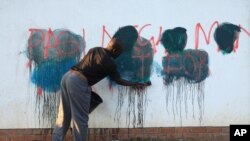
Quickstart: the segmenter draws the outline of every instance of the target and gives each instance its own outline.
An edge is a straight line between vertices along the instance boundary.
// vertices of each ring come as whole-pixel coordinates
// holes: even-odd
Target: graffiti
[[[157,51],[157,46],[159,45],[162,32],[162,27],[161,25],[159,29],[159,33],[156,41],[154,36],[152,36],[149,38],[148,38],[151,43],[152,47],[152,48],[154,51],[155,54]],[[101,46],[104,46],[105,35],[107,35],[110,40],[111,38],[111,37],[109,33],[106,28],[106,26],[103,26],[102,29],[102,41]],[[143,32],[145,28],[151,26],[151,24],[145,24],[147,25],[143,25],[140,29],[138,25],[133,26],[138,29],[138,35],[141,36],[142,36],[142,30]],[[144,46],[148,43],[143,41],[142,40],[140,37],[137,43],[138,44],[141,46]]]
[[[211,37],[213,29],[219,26],[220,24],[219,22],[218,21],[214,21],[209,28],[208,34],[204,29],[204,26],[202,26],[202,23],[196,23],[194,29],[194,49],[199,49],[200,47],[199,43],[200,39],[200,31],[201,31],[207,45],[211,43]],[[156,54],[158,49],[157,49],[160,44],[160,40],[161,40],[163,26],[159,26],[159,31],[157,35],[155,36],[153,35],[149,37],[147,37],[152,45],[152,47],[154,51]],[[104,43],[104,42],[107,36],[109,40],[110,39],[111,39],[110,33],[109,32],[106,27],[107,26],[102,26],[102,33],[101,46],[105,46]],[[146,29],[151,29],[149,28],[153,25],[149,24],[146,24],[142,26],[136,25],[133,27],[137,28],[139,36],[144,36],[143,34]],[[237,48],[238,50],[239,45],[239,39],[240,33],[235,40],[236,41],[234,47],[234,51],[235,53]],[[250,37],[250,32],[241,25],[239,25],[240,29],[249,37]],[[143,42],[138,41],[140,42],[138,43],[143,45]],[[229,34],[225,32],[224,32],[223,34]],[[221,24],[222,26],[224,23]],[[227,23],[230,24],[232,23]]]
[[[219,48],[219,51],[222,51],[223,54],[228,54],[232,52],[232,51],[236,52],[239,47],[239,40],[240,32],[243,31],[249,38],[250,36],[250,32],[240,25],[238,26],[231,23],[225,23],[219,24],[218,20],[217,22],[216,20],[211,26],[209,30],[208,35],[205,32],[202,26],[201,27],[201,23],[197,23],[195,29],[195,49],[198,49],[199,45],[199,36],[200,38],[199,32],[201,28],[201,30],[204,36],[207,45],[208,43],[209,45],[212,29],[216,26],[217,26],[214,33],[214,39],[217,44]]]
[[[187,110],[187,97],[191,92],[192,101],[192,105],[194,102],[194,97],[197,96],[200,111],[200,115],[199,120],[202,121],[202,111],[203,107],[202,107],[204,99],[203,100],[204,94],[204,80],[208,77],[209,73],[208,60],[208,55],[205,51],[189,49],[185,50],[183,49],[186,47],[187,39],[186,29],[181,27],[175,27],[177,28],[165,30],[161,38],[161,42],[165,49],[168,54],[163,58],[162,62],[163,70],[163,80],[167,90],[166,98],[167,108],[171,99],[172,101],[173,115],[178,114],[182,122],[182,104],[183,100],[185,104]]]
[[[140,37],[137,41],[133,48],[129,50],[127,50],[116,59],[116,63],[118,68],[118,70],[122,78],[132,82],[149,82],[152,70],[153,58],[154,53],[152,47],[151,43],[146,39],[142,37]],[[147,97],[146,96],[146,87],[140,89],[131,87],[128,88],[120,86],[118,89],[118,102],[115,117],[119,124],[120,120],[120,116],[121,114],[120,112],[122,108],[124,101],[126,95],[128,99],[127,116],[127,125],[128,127],[132,124],[133,127],[143,127],[144,119],[144,113],[146,110]]]
[[[198,83],[206,79],[209,74],[208,61],[208,55],[205,51],[188,49],[180,53],[169,54],[165,57],[163,57],[162,66],[163,64],[164,83],[167,84],[171,83],[174,80],[184,77],[188,82],[193,83]]]
[[[225,53],[230,53],[234,50],[235,51],[238,46],[238,41],[239,37],[240,27],[233,24],[228,23],[224,23],[220,25],[216,28],[214,35],[214,38],[220,49],[221,50]]]
[[[207,36],[206,33],[203,28],[201,24],[202,23],[197,23],[195,27],[195,49],[198,49],[199,45],[199,39],[200,35],[198,34],[201,32],[199,32],[201,28],[201,30],[204,36],[206,43],[207,44],[211,43],[210,42],[212,29],[215,28],[213,27],[217,25],[218,27],[219,23],[218,21],[215,21],[210,27],[208,34]]]
[[[197,83],[203,81],[208,75],[209,70],[208,67],[208,54],[204,51],[200,50],[196,50],[190,49],[184,50],[185,47],[187,42],[187,38],[186,29],[181,27],[177,27],[177,28],[167,30],[163,33],[161,41],[165,49],[168,54],[164,57],[163,58],[162,62],[164,78],[164,82],[166,85],[170,83],[174,80],[176,80],[182,77],[183,77],[188,81],[193,83]]]
[[[152,44],[152,48],[153,48],[155,54],[157,51],[157,46],[159,45],[161,37],[162,31],[162,26],[160,26],[159,29],[159,33],[156,41],[155,42],[155,37],[153,36],[150,37],[149,40]],[[150,26],[151,26],[151,24],[147,24],[143,26],[138,30],[139,37],[140,36],[142,36],[142,31],[143,31],[145,27]],[[145,43],[147,42],[143,42],[140,38],[138,41],[138,44],[142,45],[140,46],[145,46]]]
[[[207,52],[200,49],[199,44],[201,31],[207,45],[211,43],[211,35],[214,28],[214,39],[221,51],[227,53],[235,52],[239,47],[239,43],[240,31],[250,37],[250,32],[240,25],[239,26],[229,23],[225,23],[219,24],[219,21],[214,21],[209,28],[208,34],[200,22],[195,25],[194,38],[194,49],[185,49],[188,36],[185,28],[179,27],[162,32],[163,27],[160,25],[157,34],[146,38],[143,34],[153,26],[149,23],[141,26],[137,25],[134,26],[137,30],[140,37],[132,49],[125,50],[123,54],[117,58],[116,62],[122,78],[134,82],[149,82],[152,72],[156,73],[158,77],[163,77],[163,81],[168,92],[167,96],[167,104],[172,99],[174,103],[178,103],[174,109],[179,109],[182,102],[187,103],[186,95],[190,95],[192,103],[194,103],[193,99],[197,96],[200,112],[202,113],[202,109],[204,93],[204,81],[209,75],[209,57]],[[83,37],[75,34],[67,30],[60,29],[54,30],[35,29],[31,28],[26,54],[29,60],[27,66],[30,71],[30,76],[31,82],[36,86],[37,104],[42,110],[37,112],[45,119],[49,120],[53,119],[51,111],[56,111],[54,101],[58,101],[56,95],[60,89],[60,82],[63,75],[69,68],[78,62],[82,54],[85,54],[85,30],[82,29]],[[127,117],[127,125],[130,125],[142,127],[144,120],[144,113],[146,110],[147,96],[146,98],[147,88],[138,89],[132,88],[118,88],[119,93],[116,114],[116,119],[119,123],[120,116],[119,112],[124,102],[125,96],[128,98]],[[154,57],[158,52],[158,47],[160,43],[164,46],[166,55],[162,58],[162,65],[154,61]],[[104,41],[112,38],[105,25],[102,25],[101,46],[104,46]],[[199,119],[203,119],[201,114]],[[180,112],[175,112],[175,114]]]
[[[71,67],[78,62],[83,51],[85,47],[85,42],[82,37],[71,32],[67,30],[62,30],[58,29],[53,31],[51,29],[47,30],[41,29],[30,29],[30,36],[28,40],[27,52],[27,56],[29,60],[28,66],[30,70],[31,77],[31,81],[36,87],[37,100],[36,103],[39,110],[38,113],[41,118],[48,121],[55,119],[55,115],[57,110],[56,105],[57,100],[56,94],[60,88],[60,82],[62,77],[69,69]]]
[[[139,39],[132,50],[127,50],[116,59],[116,63],[118,68],[118,70],[122,78],[126,79],[133,82],[146,82],[150,81],[151,69],[153,61],[153,51],[152,46],[149,41],[142,37]],[[141,46],[139,42],[139,40],[142,40],[144,44],[144,46]]]

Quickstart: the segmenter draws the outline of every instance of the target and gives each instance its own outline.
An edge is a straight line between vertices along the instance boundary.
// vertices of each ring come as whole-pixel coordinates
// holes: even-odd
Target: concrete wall
[[[249,33],[250,29],[250,2],[247,0],[212,0],[208,1],[202,0],[177,1],[161,0],[136,0],[119,1],[111,0],[96,1],[78,0],[63,0],[59,1],[53,0],[47,1],[35,0],[31,1],[25,0],[2,0],[0,7],[0,28],[1,26],[0,39],[1,46],[0,59],[1,70],[0,77],[0,128],[33,128],[40,127],[38,119],[35,113],[36,93],[36,89],[30,79],[29,70],[27,66],[28,61],[25,51],[27,49],[28,39],[30,34],[29,29],[33,28],[42,29],[59,29],[63,28],[68,29],[76,34],[83,36],[83,28],[85,32],[86,51],[95,46],[102,46],[103,27],[112,35],[119,27],[126,25],[137,25],[137,29],[142,30],[141,35],[149,39],[153,36],[157,40],[159,36],[159,32],[161,28],[164,30],[180,26],[186,28],[188,36],[187,48],[195,49],[195,42],[197,39],[195,36],[196,26],[200,23],[207,35],[210,28],[216,20],[220,23],[227,22],[242,26],[249,32],[241,31],[239,39],[239,46],[236,52],[225,55],[218,51],[217,45],[213,38],[214,27],[211,30],[211,38],[209,43],[207,44],[201,30],[198,49],[204,49],[209,55],[209,60],[210,76],[203,82],[204,97],[200,97],[196,92],[189,94],[189,98],[185,101],[170,100],[168,109],[166,106],[166,96],[169,92],[163,82],[162,77],[157,75],[157,71],[153,72],[151,77],[152,85],[146,91],[148,105],[146,107],[144,127],[194,126],[227,126],[230,124],[250,124],[250,72],[249,74],[250,66],[250,37]],[[93,89],[103,98],[104,103],[97,108],[90,116],[89,126],[95,128],[114,128],[118,127],[118,123],[114,121],[118,98],[118,90],[116,86],[110,91],[107,78],[97,84]],[[160,65],[165,51],[161,44],[154,46],[158,49],[154,55],[154,61]],[[127,99],[125,95],[124,105],[121,111],[120,127],[127,127],[126,121]],[[104,47],[106,45],[109,38],[105,35]],[[202,121],[198,120],[202,114]],[[181,105],[175,106],[176,102]],[[186,92],[181,95],[185,96]]]

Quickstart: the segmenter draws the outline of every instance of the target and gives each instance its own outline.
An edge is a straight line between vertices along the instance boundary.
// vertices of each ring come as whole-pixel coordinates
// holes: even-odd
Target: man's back
[[[101,80],[105,77],[109,75],[112,77],[110,78],[119,77],[119,75],[116,68],[116,65],[113,58],[112,57],[106,49],[101,47],[96,47],[89,50],[89,51],[84,57],[75,67],[76,67],[81,70],[81,71],[83,74],[88,80],[89,85],[91,85],[91,86],[95,84]]]

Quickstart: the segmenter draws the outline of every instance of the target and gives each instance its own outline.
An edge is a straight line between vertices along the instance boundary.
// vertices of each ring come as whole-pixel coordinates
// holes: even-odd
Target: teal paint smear
[[[151,43],[146,39],[145,38],[141,38],[142,41],[137,41],[137,42],[134,47],[130,50],[125,50],[123,54],[122,54],[116,59],[116,63],[118,68],[118,70],[122,78],[133,82],[146,82],[150,81],[150,77],[152,72],[153,59],[153,55],[154,55]]]
[[[240,35],[238,35],[241,30],[239,26],[229,23],[222,23],[216,28],[214,34],[214,38],[216,42],[219,47],[219,48],[222,52],[223,55],[230,54],[234,49],[234,44],[236,40],[239,36]]]

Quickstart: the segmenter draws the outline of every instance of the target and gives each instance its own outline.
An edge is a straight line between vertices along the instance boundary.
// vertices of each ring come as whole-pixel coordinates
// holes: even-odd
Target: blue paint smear
[[[82,52],[85,48],[85,40],[79,35],[77,35],[65,29],[57,29],[52,32],[50,28],[47,32],[47,30],[42,29],[38,29],[33,31],[29,38],[28,43],[27,50],[26,54],[29,60],[32,61],[32,66],[30,66],[31,74],[31,82],[35,84],[37,88],[41,88],[43,92],[52,93],[57,92],[60,88],[60,83],[61,79],[66,72],[74,65],[79,61]]]
[[[158,62],[154,61],[153,62],[153,72],[155,72],[156,73],[158,77],[163,76],[163,68],[162,67]]]
[[[70,58],[72,59],[66,59],[58,61],[50,60],[38,65],[36,65],[32,71],[31,81],[38,87],[40,87],[45,91],[50,93],[51,92],[55,92],[59,90],[60,88],[60,82],[63,75],[74,65],[78,62],[75,58]]]

